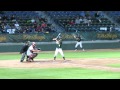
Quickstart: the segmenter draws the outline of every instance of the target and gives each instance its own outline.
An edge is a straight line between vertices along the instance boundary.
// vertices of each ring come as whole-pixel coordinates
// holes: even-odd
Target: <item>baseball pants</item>
[[[25,57],[26,56],[27,56],[26,52],[22,53],[21,61],[24,61]]]
[[[29,56],[30,59],[34,59],[38,54],[39,53],[34,53]]]
[[[58,55],[58,51],[60,53],[63,58],[64,56],[62,49],[63,48],[56,48],[54,57],[56,57]]]
[[[82,42],[80,41],[81,42],[77,42],[75,46],[75,48],[77,48],[79,44],[81,49],[82,47]]]

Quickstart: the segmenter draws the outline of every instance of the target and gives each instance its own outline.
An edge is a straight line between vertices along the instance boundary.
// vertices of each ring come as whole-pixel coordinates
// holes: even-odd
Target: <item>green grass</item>
[[[44,69],[36,68],[0,68],[0,79],[32,79],[120,79],[120,72],[105,71],[101,70],[90,69],[80,68],[48,68]],[[88,58],[92,59],[97,58],[103,58],[101,59],[108,58],[120,58],[120,52],[119,50],[105,51],[106,50],[100,51],[91,51],[89,50],[84,52],[80,51],[74,52],[76,51],[67,52],[69,51],[64,51],[64,52],[66,59],[69,58],[78,58],[76,59],[83,58]],[[0,56],[0,60],[20,60],[21,56],[21,54],[17,53],[12,53],[8,54],[6,53],[2,54],[1,52]],[[53,59],[54,51],[48,52],[44,52],[44,51],[40,53],[39,53],[38,57],[35,58],[37,59]],[[120,68],[120,64],[113,64],[111,65],[108,66],[116,67]],[[58,58],[62,58],[60,54],[56,57]]]
[[[88,51],[84,52],[80,51],[75,52],[74,50],[73,52],[71,51],[72,52],[64,51],[65,57],[68,58],[72,58],[70,59],[75,58],[120,58],[120,54],[119,56],[120,52],[120,51],[97,51],[91,52],[93,51]],[[0,56],[0,60],[13,60],[20,59],[21,58],[21,54],[17,53],[19,54],[14,54],[10,53],[12,54],[1,54]],[[46,52],[46,54],[43,50],[43,52],[39,53],[37,57],[35,58],[38,59],[53,59],[54,53],[53,51],[49,52]],[[61,58],[61,56],[62,55],[58,54],[57,58]]]
[[[50,68],[46,69],[21,69],[5,68],[0,68],[0,78],[3,79],[19,79],[17,78],[22,79],[116,79],[120,78],[120,72],[112,72],[97,70],[86,69],[80,68],[54,68],[48,69]]]
[[[120,63],[116,63],[118,64],[108,64],[107,66],[118,68],[120,68]]]

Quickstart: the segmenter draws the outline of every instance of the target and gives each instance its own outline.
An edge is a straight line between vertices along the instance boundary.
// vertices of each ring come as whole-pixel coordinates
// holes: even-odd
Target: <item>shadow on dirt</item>
[[[40,60],[34,61],[36,60],[29,62],[24,61],[23,63],[50,63],[55,62],[59,63],[66,62],[70,62],[72,60],[50,60],[44,61],[46,60],[42,60],[38,61]]]

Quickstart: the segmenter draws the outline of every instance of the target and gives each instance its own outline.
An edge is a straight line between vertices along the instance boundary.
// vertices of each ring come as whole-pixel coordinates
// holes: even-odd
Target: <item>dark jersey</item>
[[[98,13],[94,13],[96,14],[94,15],[96,18],[100,16]]]
[[[81,41],[81,37],[76,37],[76,39],[79,43]]]
[[[22,53],[27,52],[29,45],[24,45],[21,50],[20,53]]]
[[[56,43],[56,48],[62,48],[62,40],[60,39],[61,40],[57,40]]]

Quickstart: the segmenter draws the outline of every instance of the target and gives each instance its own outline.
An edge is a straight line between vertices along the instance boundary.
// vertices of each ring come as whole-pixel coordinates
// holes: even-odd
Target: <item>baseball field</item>
[[[80,50],[76,51],[72,50],[68,51],[63,50],[64,53],[66,58],[66,61],[64,61],[59,53],[57,57],[55,62],[53,59],[54,51],[41,51],[38,55],[34,60],[34,62],[28,62],[24,61],[23,63],[20,62],[21,54],[18,53],[20,52],[8,53],[0,53],[0,79],[120,79],[120,49],[96,49],[92,50],[86,50],[84,51]]]

